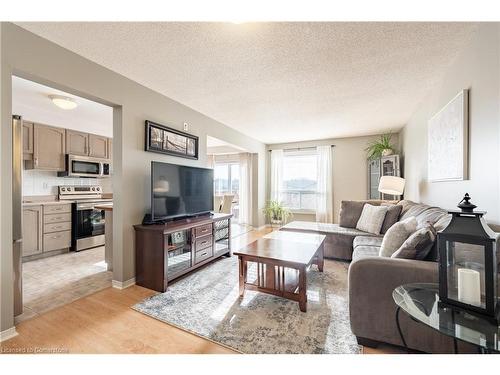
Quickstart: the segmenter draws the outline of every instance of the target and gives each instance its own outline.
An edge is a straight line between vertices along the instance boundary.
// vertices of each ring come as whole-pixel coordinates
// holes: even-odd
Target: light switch
[[[183,126],[184,131],[188,131],[189,129],[189,125],[186,121],[185,123],[184,121]]]

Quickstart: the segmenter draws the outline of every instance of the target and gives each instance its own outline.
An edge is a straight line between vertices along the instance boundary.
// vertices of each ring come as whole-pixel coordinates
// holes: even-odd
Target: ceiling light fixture
[[[49,97],[55,105],[62,109],[69,110],[76,108],[78,104],[76,102],[73,98],[65,96],[59,95],[49,95]]]

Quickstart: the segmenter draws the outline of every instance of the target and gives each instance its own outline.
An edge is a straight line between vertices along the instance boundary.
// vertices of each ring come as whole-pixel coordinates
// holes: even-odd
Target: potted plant
[[[272,227],[279,227],[283,225],[283,224],[287,222],[288,218],[292,216],[292,214],[288,208],[283,205],[283,203],[273,200],[268,202],[263,210],[263,212],[270,221]]]
[[[381,139],[371,142],[365,150],[368,154],[368,159],[371,160],[377,159],[383,156],[388,156],[393,154],[395,150],[394,146],[391,144],[392,134],[384,134],[379,138]]]

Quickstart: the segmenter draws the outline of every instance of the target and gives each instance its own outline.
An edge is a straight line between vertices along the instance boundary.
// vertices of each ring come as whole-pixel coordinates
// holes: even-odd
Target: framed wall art
[[[145,122],[145,151],[155,152],[169,155],[182,157],[192,159],[198,159],[199,138],[196,136],[147,120]]]
[[[428,179],[432,182],[443,181],[464,180],[468,179],[468,89],[463,89],[457,95],[428,121]]]

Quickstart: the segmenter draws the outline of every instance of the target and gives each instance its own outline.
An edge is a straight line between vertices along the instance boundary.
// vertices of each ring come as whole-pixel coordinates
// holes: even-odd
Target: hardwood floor
[[[164,353],[174,354],[187,353],[193,354],[204,353],[230,354],[235,352],[220,345],[149,317],[129,308],[156,292],[137,286],[133,286],[123,290],[108,288],[20,323],[16,327],[19,335],[0,344],[0,353],[29,353],[33,352],[56,353]],[[233,249],[238,248],[268,233],[270,229],[259,231],[253,231],[242,235],[233,239]],[[369,354],[392,353],[404,353],[398,348],[382,346],[376,349],[365,348],[363,352]],[[328,267],[328,260],[324,267]]]

